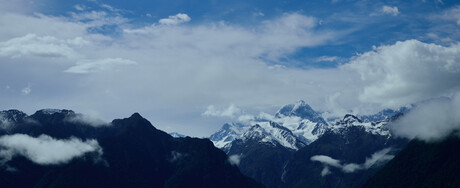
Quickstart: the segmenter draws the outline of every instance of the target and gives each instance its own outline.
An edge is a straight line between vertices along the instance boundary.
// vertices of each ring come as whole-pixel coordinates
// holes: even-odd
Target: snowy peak
[[[349,127],[360,127],[364,128],[366,132],[377,135],[384,135],[389,136],[391,135],[387,125],[389,123],[389,119],[387,118],[386,120],[382,121],[375,122],[363,121],[355,115],[348,114],[346,115],[345,115],[343,119],[335,122],[333,126],[331,127],[332,131],[337,132],[342,132],[348,128]]]
[[[306,145],[301,141],[288,129],[274,122],[261,122],[261,123],[254,125],[242,135],[242,140],[245,141],[251,140],[263,143],[266,142],[271,143],[273,146],[280,145],[286,148],[297,150]]]
[[[375,114],[370,115],[366,115],[359,117],[364,121],[370,121],[368,122],[375,121],[382,121],[393,118],[394,117],[403,114],[407,113],[410,109],[410,107],[402,107],[396,110],[390,109],[386,109],[379,112]]]
[[[16,122],[21,120],[28,116],[23,112],[18,110],[14,110],[14,109],[12,110],[0,111],[0,120],[3,121]]]
[[[312,107],[305,102],[306,101],[300,100],[294,104],[289,104],[282,107],[275,115],[275,117],[280,118],[287,116],[296,116],[301,118],[310,120],[314,122],[318,122],[326,124],[326,123],[319,112],[317,112],[311,108]]]
[[[362,120],[361,120],[357,117],[351,114],[346,114],[343,119],[342,121],[346,124],[352,124],[356,122],[357,123],[362,123]]]
[[[216,147],[220,148],[224,148],[234,140],[238,138],[250,127],[239,123],[225,123],[220,130],[210,136],[209,139],[213,142]]]
[[[168,134],[175,138],[182,138],[187,137],[185,135],[175,132],[172,132],[168,133]]]
[[[43,110],[38,110],[33,116],[38,114],[41,115],[45,115],[62,114],[66,116],[69,115],[75,115],[75,112],[71,111],[73,110],[59,109],[41,109]]]

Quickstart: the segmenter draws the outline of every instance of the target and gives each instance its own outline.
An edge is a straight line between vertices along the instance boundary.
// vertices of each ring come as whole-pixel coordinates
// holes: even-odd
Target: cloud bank
[[[420,104],[410,111],[410,112],[391,124],[391,130],[395,135],[411,139],[415,138],[430,142],[439,140],[449,135],[455,131],[460,130],[460,94],[458,93],[452,98],[445,99],[447,98],[431,100]]]
[[[345,68],[355,70],[361,75],[361,79],[368,84],[358,98],[363,102],[367,102],[380,104],[385,107],[397,107],[414,103],[435,97],[446,96],[450,96],[460,89],[458,82],[460,79],[460,44],[445,46],[424,43],[416,40],[406,40],[408,41],[397,42],[393,45],[385,45],[375,48],[375,50],[356,56],[349,64],[342,66]]]
[[[3,165],[15,156],[20,155],[25,157],[37,164],[44,165],[53,165],[66,163],[75,158],[83,156],[86,153],[95,152],[102,156],[102,149],[96,140],[90,140],[84,141],[74,138],[59,140],[46,135],[42,135],[36,138],[23,134],[16,134],[12,135],[8,135],[0,137],[0,160]]]

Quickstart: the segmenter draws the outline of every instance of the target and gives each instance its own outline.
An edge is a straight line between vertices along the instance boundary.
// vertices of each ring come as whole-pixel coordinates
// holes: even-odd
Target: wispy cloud
[[[374,165],[390,160],[395,156],[387,154],[391,151],[391,148],[385,148],[385,149],[378,151],[371,155],[371,157],[367,158],[363,164],[350,163],[346,163],[342,164],[341,160],[334,159],[328,156],[322,155],[316,155],[311,157],[310,160],[312,161],[316,161],[321,163],[325,166],[324,167],[320,174],[322,175],[320,176],[325,176],[331,174],[330,167],[338,168],[340,169],[345,173],[352,173],[358,170],[368,169],[372,167]]]
[[[236,106],[233,104],[232,104],[227,108],[223,109],[219,109],[214,106],[215,105],[209,105],[206,110],[206,111],[201,114],[204,116],[211,116],[226,117],[230,117],[232,118],[241,113],[241,109],[240,109]]]
[[[63,120],[74,123],[81,123],[95,127],[107,126],[111,125],[111,124],[105,121],[104,121],[97,117],[93,115],[85,114],[75,114],[74,116],[70,116]]]
[[[77,61],[77,65],[71,67],[63,72],[82,74],[97,72],[99,72],[107,70],[112,70],[121,65],[136,65],[137,63],[131,60],[120,58],[104,58],[106,59],[88,60],[82,60],[78,62]]]
[[[391,15],[396,16],[400,13],[398,7],[395,6],[393,7],[385,5],[381,8],[383,9],[381,10],[383,14],[387,14]]]
[[[22,56],[30,56],[28,55],[43,57],[76,57],[76,52],[72,49],[75,47],[80,47],[89,43],[80,37],[68,40],[60,40],[55,37],[51,36],[38,36],[35,34],[28,34],[21,37],[14,38],[4,42],[0,42],[0,56],[8,56],[12,58],[18,58]]]

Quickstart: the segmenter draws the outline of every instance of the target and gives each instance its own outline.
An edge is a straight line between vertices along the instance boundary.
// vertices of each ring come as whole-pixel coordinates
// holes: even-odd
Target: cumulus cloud
[[[460,89],[458,82],[460,79],[460,44],[445,46],[424,43],[416,40],[407,40],[391,45],[385,45],[377,47],[372,51],[356,56],[349,64],[342,66],[356,71],[360,74],[363,81],[368,84],[358,98],[363,102],[378,103],[385,107],[397,107],[436,97],[445,96],[450,96]]]
[[[330,167],[333,167],[341,169],[344,173],[352,173],[358,170],[368,169],[372,167],[372,166],[380,163],[385,162],[394,158],[394,155],[390,155],[388,154],[391,150],[391,148],[385,148],[372,154],[371,157],[366,158],[365,162],[362,164],[350,163],[346,163],[342,164],[340,160],[334,159],[328,156],[322,155],[316,155],[311,157],[310,160],[312,161],[316,161],[321,163],[325,166],[324,167],[320,174],[322,175],[320,176],[325,176],[332,173],[330,170]]]
[[[136,62],[131,60],[120,58],[104,58],[106,59],[86,60],[82,60],[78,62],[77,61],[77,65],[71,67],[63,72],[82,74],[98,72],[109,70],[116,68],[117,66],[124,65],[133,65],[137,64]]]
[[[441,139],[456,131],[460,130],[460,95],[458,92],[452,99],[437,99],[422,103],[418,105],[407,114],[403,116],[393,123],[391,125],[391,130],[395,135],[411,139],[416,138],[430,142],[431,141],[436,141]]]
[[[178,14],[171,16],[170,16],[167,18],[160,19],[159,22],[160,24],[169,25],[175,25],[191,21],[191,19],[187,14],[179,13]]]
[[[385,5],[382,8],[382,12],[383,14],[387,14],[395,16],[397,16],[399,13],[398,7],[395,6],[393,7]]]
[[[233,104],[231,104],[228,108],[224,109],[218,109],[213,105],[209,105],[206,110],[206,111],[201,114],[204,116],[212,116],[225,117],[229,117],[233,118],[236,115],[240,113],[241,113],[241,109],[240,109],[236,106]]]
[[[234,154],[235,155],[230,155],[228,158],[229,163],[233,165],[238,166],[241,160],[242,155]]]
[[[74,138],[59,140],[46,135],[42,135],[38,137],[33,137],[23,134],[15,134],[13,135],[8,135],[0,137],[0,160],[3,164],[11,160],[14,156],[21,155],[38,164],[43,165],[53,165],[66,163],[75,158],[83,156],[85,153],[94,152],[102,156],[102,149],[96,140],[89,140],[83,141],[77,138]]]
[[[12,58],[17,58],[23,56],[30,56],[28,55],[43,57],[72,57],[76,56],[76,52],[74,51],[73,47],[77,47],[82,46],[88,43],[80,37],[73,38],[75,39],[63,40],[57,39],[56,37],[50,36],[39,36],[35,34],[28,34],[21,37],[17,37],[4,42],[0,42],[0,56],[8,56]]]

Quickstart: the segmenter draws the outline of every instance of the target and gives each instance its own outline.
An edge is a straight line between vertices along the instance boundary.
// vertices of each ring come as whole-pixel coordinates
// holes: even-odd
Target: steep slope
[[[367,181],[364,187],[460,187],[460,152],[459,148],[460,144],[460,139],[456,134],[454,134],[444,140],[430,143],[426,143],[425,141],[413,140],[392,160]]]
[[[31,116],[26,116],[16,121],[11,121],[13,128],[8,132],[8,136],[23,133],[32,136],[45,134],[58,141],[62,139],[77,138],[83,141],[91,139],[97,140],[97,143],[101,150],[90,152],[63,163],[49,164],[40,164],[22,155],[15,155],[9,160],[2,160],[0,171],[0,187],[135,187],[261,187],[261,185],[241,174],[238,168],[230,163],[225,153],[213,146],[212,142],[206,139],[190,138],[174,138],[166,133],[155,128],[145,119],[136,113],[129,118],[113,120],[108,126],[94,126],[74,121],[65,121],[70,117],[74,117],[75,113],[66,110],[60,111],[39,111]],[[9,151],[0,146],[0,153]]]

